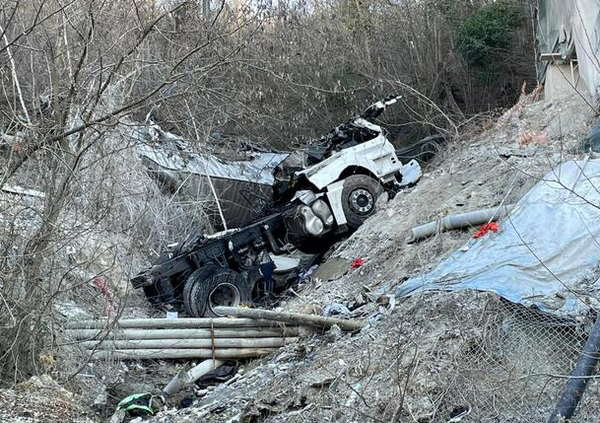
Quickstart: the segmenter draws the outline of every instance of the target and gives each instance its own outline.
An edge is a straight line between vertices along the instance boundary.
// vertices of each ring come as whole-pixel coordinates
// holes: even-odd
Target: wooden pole
[[[283,328],[274,327],[272,328],[261,327],[251,328],[216,328],[214,331],[210,329],[121,329],[117,328],[107,333],[105,331],[94,329],[70,329],[64,332],[71,339],[79,340],[110,339],[200,339],[225,338],[246,338],[250,339],[257,338],[279,337],[283,336],[288,337],[294,337],[299,335],[299,328],[290,326]]]
[[[95,350],[90,357],[93,359],[187,359],[202,358],[206,359],[211,358],[219,359],[223,360],[232,359],[255,358],[267,355],[272,353],[278,351],[278,348],[239,348],[235,349],[219,349],[215,350],[209,349],[127,349],[111,351],[105,350]]]
[[[187,385],[193,383],[201,377],[210,372],[223,365],[227,361],[214,359],[216,360],[209,359],[201,362],[197,365],[188,370],[183,370],[177,373],[177,374],[163,389],[164,395],[169,396],[174,394],[182,389]]]
[[[336,318],[294,313],[279,312],[267,310],[259,309],[228,307],[215,307],[215,312],[222,315],[227,315],[239,317],[259,319],[270,320],[285,323],[289,323],[297,325],[306,325],[316,327],[322,329],[327,329],[336,324],[341,330],[352,331],[360,329],[365,326],[363,321],[347,320]]]
[[[132,319],[119,319],[116,323],[112,320],[75,320],[66,322],[66,327],[70,329],[102,329],[107,327],[124,328],[181,328],[195,329],[198,328],[230,328],[249,327],[253,328],[260,327],[277,327],[277,324],[272,321],[266,320],[226,318],[180,318],[176,319],[156,318],[134,318]]]
[[[241,338],[229,339],[225,338],[209,339],[163,339],[141,340],[115,340],[93,341],[84,341],[77,344],[87,349],[117,350],[128,349],[188,349],[209,348],[217,350],[224,348],[277,348],[295,342],[298,338],[280,338],[267,338],[247,339]]]

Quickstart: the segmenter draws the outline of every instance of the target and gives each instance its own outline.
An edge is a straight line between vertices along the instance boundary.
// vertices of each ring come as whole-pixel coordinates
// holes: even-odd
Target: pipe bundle
[[[254,358],[270,354],[279,348],[295,341],[299,331],[297,326],[287,326],[264,320],[217,318],[182,318],[178,319],[122,319],[111,322],[99,320],[67,322],[66,337],[92,354],[92,358],[99,359],[113,358],[118,359],[191,359],[195,358],[228,359]]]

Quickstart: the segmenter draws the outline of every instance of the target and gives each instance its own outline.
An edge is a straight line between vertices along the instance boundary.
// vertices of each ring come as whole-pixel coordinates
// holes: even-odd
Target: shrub
[[[523,11],[518,7],[506,1],[498,1],[481,7],[472,15],[461,23],[458,31],[457,48],[459,53],[469,66],[488,73],[492,73],[497,70],[499,64],[503,61],[506,51],[511,45],[513,31],[519,29],[525,17]]]

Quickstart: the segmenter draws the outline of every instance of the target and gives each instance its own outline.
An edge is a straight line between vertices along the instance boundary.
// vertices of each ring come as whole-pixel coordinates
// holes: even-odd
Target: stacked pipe
[[[335,325],[342,330],[349,331],[360,330],[365,322],[294,313],[279,312],[267,310],[226,307],[216,307],[220,315],[235,316],[235,318],[191,318],[169,319],[122,319],[115,321],[100,320],[72,321],[67,323],[67,337],[90,352],[93,358],[100,359],[112,358],[119,359],[205,359],[190,369],[182,369],[163,389],[163,394],[167,396],[172,395],[211,371],[221,366],[229,359],[255,358],[270,354],[285,345],[296,341],[301,325],[326,330]]]
[[[227,359],[255,358],[270,354],[283,346],[296,341],[299,331],[298,326],[288,326],[261,319],[199,318],[181,318],[177,319],[122,319],[115,321],[75,321],[67,322],[66,337],[88,351],[94,359],[196,359],[200,358]]]

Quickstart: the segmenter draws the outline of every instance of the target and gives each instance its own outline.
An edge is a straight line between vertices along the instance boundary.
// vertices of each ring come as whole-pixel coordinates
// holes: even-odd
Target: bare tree
[[[53,349],[52,312],[56,299],[100,276],[116,266],[108,260],[103,267],[94,266],[94,254],[81,262],[70,249],[80,240],[106,232],[135,234],[135,226],[149,210],[140,209],[125,222],[114,215],[123,212],[123,203],[144,202],[157,192],[142,186],[133,198],[123,198],[116,186],[109,187],[118,192],[108,192],[102,180],[124,181],[116,172],[125,172],[138,179],[144,176],[110,164],[128,158],[130,167],[135,161],[134,113],[151,107],[153,100],[168,97],[167,87],[194,82],[196,90],[202,90],[202,78],[229,64],[245,44],[244,36],[237,33],[252,20],[252,16],[237,20],[224,15],[196,34],[190,43],[172,44],[176,41],[169,32],[170,21],[182,11],[193,12],[198,5],[191,1],[182,1],[167,9],[148,1],[122,0],[111,2],[92,0],[72,0],[68,2],[40,0],[35,2],[7,2],[0,20],[3,43],[1,50],[11,76],[2,80],[2,132],[9,141],[0,178],[0,188],[13,184],[24,184],[41,192],[44,201],[22,206],[33,215],[27,233],[6,238],[5,259],[10,255],[15,261],[4,260],[1,310],[6,310],[14,324],[0,335],[3,339],[0,357],[3,368],[17,380],[33,371],[41,350]],[[137,187],[130,180],[128,187]],[[18,254],[8,254],[17,248]]]

